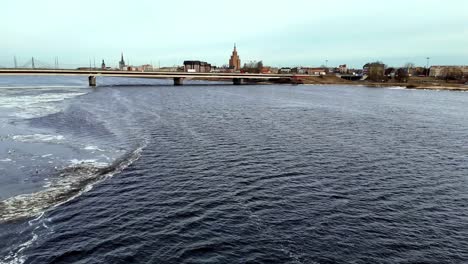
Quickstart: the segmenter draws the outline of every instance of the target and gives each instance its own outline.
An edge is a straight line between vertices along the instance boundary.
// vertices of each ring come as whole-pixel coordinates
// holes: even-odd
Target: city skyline
[[[244,62],[259,60],[270,66],[320,66],[328,61],[328,65],[346,64],[358,68],[367,62],[379,60],[389,65],[397,66],[411,62],[425,67],[427,57],[431,58],[431,65],[468,65],[468,19],[465,14],[468,3],[453,0],[445,1],[436,0],[407,2],[399,0],[388,4],[381,1],[362,0],[357,3],[346,1],[325,2],[300,0],[288,5],[261,0],[253,3],[244,0],[240,0],[233,4],[210,0],[194,2],[182,0],[165,3],[156,3],[152,1],[140,1],[137,5],[121,1],[101,1],[97,3],[87,0],[76,3],[66,3],[50,0],[39,3],[27,0],[3,3],[0,22],[9,26],[0,28],[4,41],[0,43],[0,66],[12,66],[15,55],[20,66],[32,57],[53,65],[57,56],[61,66],[87,66],[90,60],[100,62],[103,58],[109,66],[116,67],[122,50],[132,65],[147,64],[166,66],[181,65],[184,60],[204,60],[220,67],[228,62],[233,43],[237,43],[238,49]],[[206,18],[202,24],[190,23],[192,17],[197,20],[200,13]],[[225,18],[239,15],[238,20]]]

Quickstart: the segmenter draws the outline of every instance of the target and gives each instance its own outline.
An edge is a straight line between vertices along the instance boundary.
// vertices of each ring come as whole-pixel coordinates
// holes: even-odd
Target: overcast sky
[[[468,0],[354,0],[319,0],[239,0],[235,1],[215,0],[141,0],[135,1],[113,0],[82,0],[76,1],[54,0],[2,0],[0,4],[0,66],[12,66],[15,54],[20,65],[33,56],[42,63],[54,64],[54,57],[58,55],[61,65],[76,66],[80,64],[86,65],[95,58],[97,64],[103,58],[109,66],[117,66],[121,50],[131,64],[159,63],[163,66],[179,65],[185,60],[204,60],[220,66],[227,63],[234,43],[237,44],[242,63],[252,60],[263,60],[265,65],[280,66],[321,66],[327,59],[330,66],[346,63],[359,68],[366,62],[380,60],[389,65],[398,66],[408,62],[425,65],[427,57],[431,57],[431,64],[468,64]]]

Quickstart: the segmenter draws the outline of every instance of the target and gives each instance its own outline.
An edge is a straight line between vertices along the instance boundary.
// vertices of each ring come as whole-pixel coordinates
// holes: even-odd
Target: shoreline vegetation
[[[300,84],[309,85],[339,85],[362,86],[375,88],[398,87],[408,89],[431,90],[463,91],[468,91],[468,85],[464,84],[450,83],[430,77],[418,77],[410,78],[408,82],[404,83],[398,82],[383,82],[361,81],[354,81],[346,80],[336,76],[327,75],[329,76],[311,76],[302,78]],[[246,79],[245,84],[278,84],[284,82],[264,81],[247,81]],[[224,79],[196,78],[193,80],[215,81],[224,82],[231,82]]]
[[[322,84],[345,85],[351,85],[371,87],[379,88],[392,87],[400,87],[408,89],[435,90],[463,91],[468,91],[468,85],[464,84],[452,83],[448,83],[444,81],[433,78],[427,77],[419,77],[409,78],[409,81],[405,83],[399,82],[383,82],[361,81],[351,81],[342,79],[336,76],[324,76],[320,77],[308,77],[303,80],[303,84]]]

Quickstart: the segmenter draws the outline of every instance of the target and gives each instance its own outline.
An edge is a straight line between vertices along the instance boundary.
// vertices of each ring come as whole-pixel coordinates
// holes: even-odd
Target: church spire
[[[121,55],[121,59],[119,63],[119,69],[123,70],[124,69],[126,64],[125,63],[123,53],[122,51]]]

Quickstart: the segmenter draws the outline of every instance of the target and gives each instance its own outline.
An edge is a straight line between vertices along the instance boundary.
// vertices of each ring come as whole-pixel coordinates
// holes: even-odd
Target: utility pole
[[[17,68],[17,59],[15,55],[14,58],[14,67]]]
[[[31,62],[32,62],[31,66],[32,64],[32,69],[35,69],[35,65],[34,58],[33,56]]]
[[[429,65],[430,57],[425,58],[427,59],[426,73],[426,77],[429,77]]]

